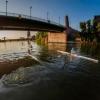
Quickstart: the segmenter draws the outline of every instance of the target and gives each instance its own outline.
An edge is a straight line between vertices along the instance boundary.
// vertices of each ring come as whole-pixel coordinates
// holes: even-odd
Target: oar
[[[76,54],[73,54],[71,53],[58,50],[56,51],[64,55],[70,55],[71,56],[80,58],[85,59],[91,61],[95,63],[98,63],[100,61],[92,58],[91,58],[83,56],[80,56]]]

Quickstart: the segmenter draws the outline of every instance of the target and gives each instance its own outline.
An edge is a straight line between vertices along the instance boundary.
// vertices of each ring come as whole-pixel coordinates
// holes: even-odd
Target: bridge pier
[[[68,16],[65,16],[65,24],[66,30],[63,32],[56,33],[52,32],[49,32],[48,35],[48,43],[67,43],[67,36],[69,27],[69,23]]]
[[[27,39],[29,40],[31,36],[29,29],[27,32]]]
[[[49,32],[48,35],[48,43],[67,43],[67,35],[65,31],[60,33]]]

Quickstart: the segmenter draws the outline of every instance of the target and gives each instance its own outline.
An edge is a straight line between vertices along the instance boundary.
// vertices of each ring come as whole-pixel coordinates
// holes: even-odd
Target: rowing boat
[[[83,56],[82,56],[75,54],[63,51],[58,50],[56,51],[64,55],[69,55],[71,57],[76,57],[87,60],[91,61],[95,63],[98,63],[100,61],[92,58],[91,58]]]

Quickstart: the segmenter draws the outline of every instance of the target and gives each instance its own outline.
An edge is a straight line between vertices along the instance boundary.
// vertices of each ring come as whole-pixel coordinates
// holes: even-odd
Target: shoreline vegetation
[[[80,37],[82,42],[90,42],[93,43],[91,42],[100,43],[100,24],[97,20],[96,22],[96,19],[92,20],[89,20],[85,22],[80,22],[80,30],[81,28]]]
[[[42,32],[37,32],[35,40],[36,40],[37,44],[43,44],[47,43],[48,39],[48,32],[44,32],[40,31]]]

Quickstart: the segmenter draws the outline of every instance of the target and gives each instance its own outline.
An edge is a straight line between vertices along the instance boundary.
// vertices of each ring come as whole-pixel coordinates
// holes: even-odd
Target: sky
[[[41,18],[46,19],[47,19],[47,12],[50,14],[48,15],[51,21],[52,20],[56,22],[59,22],[59,16],[60,18],[60,23],[64,25],[64,16],[66,15],[70,16],[69,17],[70,26],[78,30],[79,30],[79,24],[81,21],[85,21],[89,19],[94,19],[92,18],[96,15],[100,15],[100,0],[8,0],[8,12],[17,13],[21,14],[30,15],[30,6],[32,6],[32,16]],[[0,12],[5,12],[6,10],[6,5],[5,1],[7,0],[0,0]],[[19,32],[20,34],[18,36],[19,36],[23,35],[21,33],[23,33],[25,36],[26,32],[25,31],[25,35],[24,32]],[[12,37],[14,37],[14,35],[15,33],[15,35],[17,38],[16,32],[14,32],[14,34],[11,31],[11,35],[12,33],[13,35]],[[0,36],[2,33],[2,37],[4,32],[0,31]],[[6,35],[6,32],[5,33]]]

